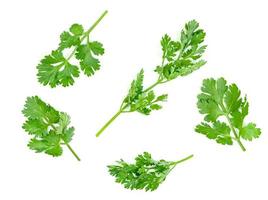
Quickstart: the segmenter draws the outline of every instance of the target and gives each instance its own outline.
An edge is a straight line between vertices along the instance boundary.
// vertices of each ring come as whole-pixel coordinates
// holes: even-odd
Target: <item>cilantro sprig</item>
[[[162,182],[164,182],[167,176],[178,164],[187,160],[193,157],[193,154],[185,158],[175,162],[162,160],[157,161],[152,158],[150,153],[144,152],[143,154],[139,155],[135,158],[135,164],[129,164],[122,159],[117,161],[115,165],[109,165],[108,168],[110,174],[116,178],[116,182],[122,184],[125,188],[133,190],[140,190],[145,189],[145,191],[153,191],[157,189]]]
[[[185,24],[184,28],[181,32],[180,38],[177,40],[172,40],[167,34],[163,36],[161,40],[162,52],[162,60],[161,65],[156,67],[155,71],[158,75],[157,81],[147,88],[144,89],[143,85],[144,73],[143,69],[139,72],[136,79],[132,81],[129,91],[125,98],[124,98],[118,111],[97,133],[96,136],[100,136],[105,129],[121,114],[124,113],[138,112],[145,115],[149,115],[153,110],[158,110],[162,108],[161,103],[166,101],[168,96],[167,94],[164,94],[157,96],[153,90],[157,86],[170,81],[178,77],[185,76],[189,74],[198,69],[206,63],[201,57],[205,51],[206,47],[203,43],[206,34],[203,30],[199,28],[199,24],[194,20],[192,20]]]
[[[239,145],[244,152],[246,149],[242,143],[241,139],[251,141],[254,139],[259,137],[261,133],[261,129],[257,128],[255,123],[245,123],[245,118],[248,114],[249,104],[246,97],[241,97],[241,92],[236,84],[227,85],[225,78],[220,78],[216,80],[212,78],[203,80],[203,84],[201,90],[203,92],[198,95],[198,99],[197,106],[200,113],[205,115],[204,120],[206,121],[196,126],[196,132],[200,133],[206,136],[210,139],[214,139],[218,143],[225,145],[232,145],[235,140]],[[230,135],[232,131],[233,135]]]
[[[27,97],[27,99],[22,112],[27,119],[22,127],[29,135],[33,136],[28,143],[28,147],[33,150],[37,153],[43,152],[54,157],[62,156],[63,151],[62,146],[67,146],[67,147],[79,162],[81,160],[72,148],[69,143],[70,143],[74,134],[74,127],[69,127],[70,123],[70,119],[69,115],[63,112],[60,112],[48,104],[43,101],[37,96]]]
[[[64,31],[60,36],[60,41],[59,45],[57,49],[52,51],[51,54],[45,56],[40,62],[37,67],[38,71],[37,76],[40,83],[44,85],[48,85],[53,88],[59,85],[66,87],[74,84],[75,78],[79,77],[80,74],[80,69],[82,70],[86,76],[92,76],[96,71],[100,69],[100,62],[97,56],[104,55],[104,49],[102,43],[95,41],[91,41],[90,34],[99,23],[104,17],[107,13],[106,10],[88,30],[84,30],[83,26],[79,24],[74,24],[70,27],[68,31]],[[80,63],[80,68],[76,65],[71,62],[75,55],[76,61]],[[68,48],[69,55],[64,51]]]

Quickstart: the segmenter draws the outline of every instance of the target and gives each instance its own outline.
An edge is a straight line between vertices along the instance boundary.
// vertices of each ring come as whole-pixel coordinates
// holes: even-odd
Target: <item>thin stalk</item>
[[[176,167],[176,165],[187,160],[191,159],[193,156],[193,154],[180,160],[175,162],[172,162],[168,165],[173,166],[166,172],[165,177],[164,175],[161,181],[165,179],[170,172]]]
[[[151,90],[156,86],[162,82],[158,80],[159,81],[157,81],[153,84],[144,90],[143,89],[143,93],[145,93]]]
[[[176,165],[190,159],[194,156],[193,154],[191,155],[186,157],[178,161],[170,163],[170,165],[172,165],[176,166]]]
[[[79,157],[69,144],[64,141],[64,143],[75,157],[78,161],[82,161],[81,160]]]
[[[239,145],[242,150],[242,151],[246,151],[246,149],[242,143],[239,136],[236,131],[232,123],[228,113],[227,112],[227,111],[223,103],[220,103],[221,108],[225,114],[223,115],[225,116],[232,131],[235,137],[235,139]]]
[[[106,124],[97,132],[96,137],[99,137],[106,128],[120,115],[123,111],[120,109]]]
[[[94,23],[84,34],[81,38],[81,42],[85,41],[83,40],[89,37],[89,35],[100,22],[108,12],[107,10],[102,13],[102,14]],[[76,46],[72,52],[71,53],[66,60],[68,60],[66,61],[70,60],[75,53],[78,47]]]
[[[226,113],[225,117],[226,115],[227,120],[232,131],[235,137],[237,142],[242,150],[242,151],[246,151],[246,149],[242,143],[236,131],[231,122],[230,118]]]

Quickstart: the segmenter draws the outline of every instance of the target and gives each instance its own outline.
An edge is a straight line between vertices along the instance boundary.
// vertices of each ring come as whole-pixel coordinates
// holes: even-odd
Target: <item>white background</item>
[[[125,1],[89,0],[57,1],[53,0],[39,1],[34,0],[30,1],[9,0],[0,2],[0,19],[1,29],[0,34],[1,76],[0,81],[1,93],[0,116],[1,120],[0,159],[0,199],[4,200],[25,199],[29,200],[64,199],[99,199],[158,200],[167,198],[189,200],[203,199],[210,200],[241,199],[248,200],[252,199],[267,200],[268,167],[267,104],[268,100],[267,89],[267,55],[268,33],[267,22],[268,16],[266,0],[242,1],[235,0],[213,1],[204,0],[170,1],[166,0],[156,1]],[[167,33],[176,38],[185,22],[192,19],[198,20],[207,33],[206,43],[208,47],[205,57],[208,62],[203,68],[184,78],[179,78],[156,89],[158,94],[169,93],[169,98],[162,110],[153,112],[149,117],[136,113],[122,115],[96,140],[95,133],[118,108],[129,87],[130,82],[142,67],[145,71],[145,86],[149,85],[157,78],[153,70],[161,61],[161,49],[159,41],[163,34]],[[196,96],[200,90],[201,82],[204,78],[224,76],[229,82],[236,82],[244,94],[247,94],[250,104],[250,113],[248,119],[256,122],[263,132],[260,138],[250,142],[244,142],[248,152],[242,152],[237,144],[230,146],[223,146],[194,132],[194,127],[203,119],[196,109]],[[93,38],[102,42],[106,50],[105,56],[101,58],[102,68],[91,79],[81,74],[72,87],[51,89],[38,84],[36,77],[36,66],[42,57],[58,46],[59,34],[73,23],[80,23],[88,28],[106,8],[109,12],[92,34]],[[37,154],[27,148],[29,137],[21,128],[24,118],[21,113],[26,96],[38,95],[57,109],[69,113],[72,118],[72,125],[76,127],[75,135],[71,144],[81,158],[82,162],[77,162],[68,150],[64,149],[63,157],[55,158],[42,154]],[[155,192],[131,191],[125,189],[108,174],[106,166],[121,158],[131,162],[136,155],[144,151],[150,151],[155,159],[177,160],[193,153],[194,158],[177,166]]]

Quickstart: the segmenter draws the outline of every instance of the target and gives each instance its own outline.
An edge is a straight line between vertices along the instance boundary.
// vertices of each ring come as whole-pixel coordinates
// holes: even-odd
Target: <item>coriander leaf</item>
[[[80,72],[79,68],[88,76],[94,75],[95,71],[100,70],[100,60],[95,56],[100,56],[104,54],[104,50],[103,46],[100,42],[96,41],[90,41],[90,34],[102,19],[107,13],[106,10],[92,26],[86,32],[81,24],[74,24],[70,27],[68,31],[64,31],[60,36],[60,42],[57,49],[52,51],[51,54],[45,56],[40,62],[37,66],[37,73],[38,81],[45,86],[48,85],[52,88],[56,87],[60,85],[66,87],[73,85],[75,81],[75,78],[79,77]],[[79,61],[80,65],[79,67],[72,63]]]
[[[173,61],[174,59],[174,57],[178,51],[179,51],[181,46],[179,41],[172,41],[170,37],[166,33],[162,38],[161,43],[163,54],[162,59],[167,59],[169,61]]]
[[[57,123],[59,120],[59,112],[57,111],[51,106],[42,101],[38,96],[31,96],[33,97],[28,97],[24,106],[24,108],[22,112],[26,118],[27,117],[29,119],[34,119],[50,124]]]
[[[27,119],[22,128],[31,135],[33,135],[28,144],[28,147],[38,153],[44,152],[45,153],[52,156],[59,156],[63,153],[62,146],[66,145],[77,159],[80,160],[80,159],[77,155],[72,149],[69,143],[72,139],[74,132],[74,127],[69,127],[70,123],[70,118],[68,114],[58,111],[48,104],[43,101],[37,96],[28,97],[25,104],[22,112]]]
[[[80,36],[84,33],[84,29],[82,25],[78,24],[74,24],[69,28],[71,29],[69,29],[72,34],[76,36]]]
[[[162,160],[157,161],[152,158],[150,153],[144,152],[143,154],[139,155],[135,158],[135,163],[129,164],[122,159],[116,162],[116,164],[108,166],[109,173],[116,178],[116,182],[122,184],[125,188],[133,190],[140,190],[144,189],[146,191],[153,191],[157,189],[161,183],[165,180],[167,176],[176,165],[193,157],[193,155],[187,157],[179,161],[173,162]]]
[[[47,133],[48,124],[45,123],[45,122],[35,119],[28,119],[23,125],[23,129],[29,133],[30,134],[41,136]]]
[[[129,90],[128,94],[124,101],[129,104],[132,104],[130,103],[134,102],[139,99],[139,97],[142,93],[143,87],[144,71],[142,68],[141,70],[137,75],[136,79],[132,81],[131,86]]]
[[[94,42],[90,42],[89,45],[92,52],[94,54],[98,56],[99,55],[103,55],[105,50],[104,49],[102,43],[95,41]]]
[[[239,134],[243,139],[247,140],[252,141],[252,139],[257,138],[260,136],[261,132],[262,131],[258,128],[256,128],[256,124],[252,123],[250,123],[248,124],[241,129],[240,130]]]
[[[80,62],[81,69],[84,71],[85,75],[89,76],[94,75],[95,71],[96,71],[100,69],[100,63],[98,59],[97,59],[92,55],[93,53],[89,44],[85,45],[81,45],[77,48],[76,57]]]
[[[241,141],[241,138],[249,141],[260,136],[261,131],[254,123],[250,123],[244,127],[244,118],[248,115],[248,111],[249,105],[247,99],[241,97],[241,92],[235,84],[227,85],[227,81],[222,78],[216,79],[211,78],[204,80],[201,89],[201,93],[197,96],[198,100],[197,105],[200,113],[205,115],[204,120],[208,123],[202,122],[201,124],[197,125],[195,131],[202,134],[206,135],[210,139],[214,139],[217,143],[224,144],[232,145],[235,140],[244,152],[246,150]],[[231,130],[233,135],[231,137]]]
[[[231,131],[229,127],[226,123],[217,121],[213,123],[213,126],[209,126],[211,125],[207,123],[202,123],[199,125],[197,125],[195,131],[202,134],[206,135],[209,139],[215,139],[217,143],[224,144],[232,145],[233,143],[232,139],[230,135],[230,131]]]
[[[242,128],[244,119],[248,114],[249,105],[246,98],[245,97],[241,104],[241,109],[236,110],[231,113],[231,119],[233,124],[236,128],[240,129]]]
[[[62,71],[58,72],[58,78],[60,82],[63,85],[61,86],[67,87],[65,86],[73,85],[74,83],[74,78],[79,77],[79,72],[80,74],[78,67],[69,63],[70,62],[65,62],[64,69],[63,67]]]
[[[61,51],[67,48],[71,48],[70,47],[79,45],[81,43],[80,38],[78,35],[73,35],[70,33],[65,31],[60,35],[60,39],[59,50],[61,50]]]
[[[226,106],[226,111],[229,113],[231,113],[237,110],[240,106],[242,102],[241,98],[240,97],[241,93],[237,86],[234,84],[233,84],[229,86],[229,90],[227,91],[224,99]]]
[[[227,89],[226,82],[223,78],[221,78],[217,80],[217,81],[213,79],[205,79],[202,86],[201,91],[204,92],[199,95],[198,94],[198,99],[197,106],[201,114],[206,114],[205,116],[205,120],[215,122],[220,115],[221,117],[224,113],[221,109],[221,103],[223,96],[225,93]]]

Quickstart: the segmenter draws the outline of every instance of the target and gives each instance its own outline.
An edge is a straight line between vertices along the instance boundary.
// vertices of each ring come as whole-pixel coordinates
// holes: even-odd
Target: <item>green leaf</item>
[[[71,142],[72,138],[74,134],[74,129],[75,131],[74,127],[70,127],[70,128],[64,130],[63,135],[62,133],[62,138],[64,142],[68,143]]]
[[[28,147],[33,150],[34,150],[38,153],[43,152],[48,149],[48,147],[47,143],[43,140],[39,140],[35,138],[32,138],[28,144]]]
[[[43,84],[44,85],[50,85],[52,88],[57,86],[60,82],[58,78],[58,74],[62,66],[64,66],[65,60],[65,59],[63,56],[62,52],[58,51],[52,51],[50,55],[45,56],[41,61],[37,67],[38,71],[37,75],[38,77],[39,82]]]
[[[232,111],[231,113],[232,117],[231,119],[233,124],[236,128],[241,129],[243,125],[244,119],[248,114],[249,105],[246,98],[245,97],[241,104],[239,109],[235,110],[237,111]]]
[[[85,74],[85,75],[90,76],[94,75],[95,71],[99,70],[100,68],[100,64],[99,60],[94,57],[93,58],[92,51],[90,45],[86,44],[88,45],[81,45],[77,48],[76,57],[79,61],[80,59],[80,64],[81,68]]]
[[[54,157],[62,155],[62,149],[60,145],[60,137],[55,134],[56,133],[51,132],[50,133],[43,137],[43,139],[32,138],[27,146],[31,149],[36,151],[37,153],[44,152],[49,155],[56,156]]]
[[[61,135],[59,134],[63,134],[65,130],[68,126],[70,123],[70,116],[66,113],[61,112],[60,115],[60,119],[58,123],[58,126],[56,128],[56,134]]]
[[[58,77],[60,81],[61,84],[65,87],[71,85],[75,84],[74,83],[74,79],[75,77],[79,77],[79,72],[80,74],[78,67],[74,65],[71,65],[71,64],[67,62],[66,61],[65,66],[63,70],[59,72]]]
[[[80,37],[76,35],[72,35],[71,33],[65,31],[60,35],[60,39],[59,50],[64,50],[62,49],[70,48],[70,47],[79,45],[81,41],[80,42]]]
[[[167,101],[168,95],[166,94],[165,94],[158,96],[156,99],[157,103],[159,101],[165,102],[163,101]]]
[[[223,115],[224,114],[215,100],[208,95],[203,93],[201,94],[199,94],[197,98],[198,98],[197,106],[201,114],[205,114],[205,121],[211,122],[215,122],[218,118],[218,117]]]
[[[42,121],[35,119],[30,119],[26,121],[23,125],[23,129],[30,134],[35,134],[33,135],[41,136],[47,133],[48,124],[47,124]]]
[[[46,150],[45,153],[54,157],[57,157],[62,155],[63,150],[61,146],[59,145],[55,145],[57,146],[54,146]]]
[[[157,104],[153,104],[149,107],[153,110],[159,110],[163,107],[161,105]]]
[[[59,113],[51,106],[42,101],[38,96],[34,96],[32,97],[28,97],[24,106],[24,108],[22,112],[24,115],[30,119],[36,119],[41,121],[45,121],[50,124],[55,123],[57,123],[59,119]]]
[[[130,104],[135,102],[135,101],[139,99],[139,97],[142,93],[143,89],[143,85],[144,71],[142,68],[139,73],[137,75],[136,79],[132,81],[131,86],[128,93],[127,97],[125,98],[125,102]]]
[[[228,113],[231,113],[238,110],[241,105],[242,101],[240,97],[241,92],[240,91],[236,85],[234,84],[233,84],[229,86],[224,99],[225,101],[226,109]]]
[[[217,121],[213,123],[213,126],[211,126],[207,123],[202,123],[196,127],[195,131],[202,134],[206,135],[209,139],[215,139],[217,143],[223,144],[232,145],[233,143],[232,139],[230,135],[230,128],[226,123]]]
[[[170,37],[167,34],[162,37],[161,43],[163,54],[162,58],[165,59],[167,59],[168,61],[172,61],[176,58],[174,58],[177,54],[180,49],[181,46],[179,42],[177,41],[172,41]]]
[[[69,28],[71,29],[69,29],[72,34],[76,36],[81,36],[84,32],[83,26],[79,24],[74,24]]]
[[[100,42],[94,41],[95,42],[90,42],[89,44],[90,48],[93,53],[93,54],[98,55],[102,55],[104,54],[104,50],[103,46]]]
[[[255,138],[259,138],[260,134],[261,134],[261,130],[258,128],[256,128],[256,124],[252,123],[250,123],[248,124],[241,129],[239,133],[242,138],[246,140],[252,141]]]

